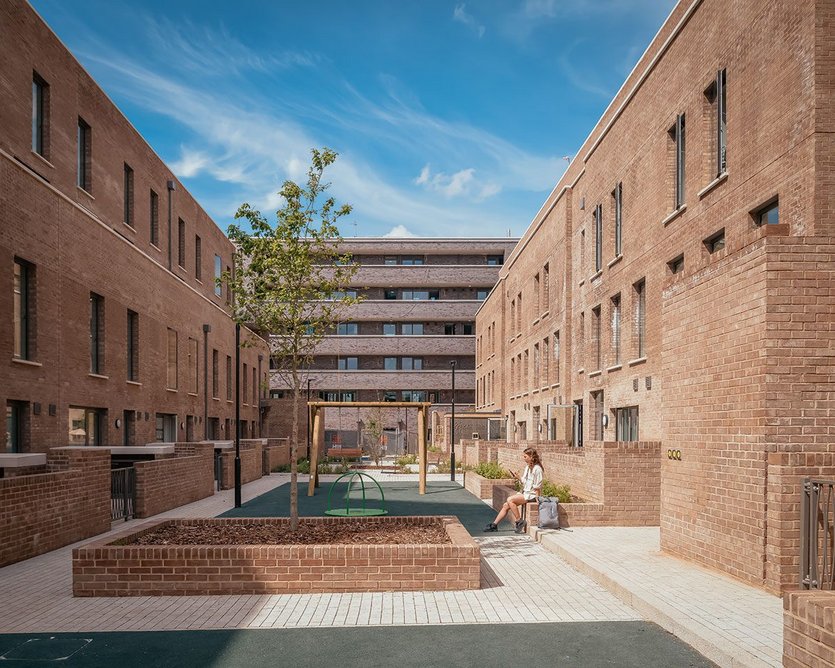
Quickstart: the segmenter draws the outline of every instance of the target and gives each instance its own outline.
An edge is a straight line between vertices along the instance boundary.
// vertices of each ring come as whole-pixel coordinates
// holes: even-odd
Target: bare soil
[[[336,523],[306,523],[301,520],[297,531],[293,532],[286,526],[270,524],[221,525],[167,525],[138,536],[120,544],[141,545],[261,545],[324,544],[446,544],[451,542],[442,525],[397,525],[366,522]]]

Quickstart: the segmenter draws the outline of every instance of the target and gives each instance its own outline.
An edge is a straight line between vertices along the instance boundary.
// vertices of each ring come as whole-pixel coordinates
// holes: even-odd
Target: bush
[[[396,459],[396,465],[399,467],[403,467],[408,465],[417,463],[417,456],[414,454],[409,454],[400,457]]]
[[[450,461],[447,459],[442,459],[437,463],[436,468],[436,473],[450,473],[451,471]],[[456,471],[458,472],[464,470],[463,464],[459,461],[460,462],[456,462]]]
[[[569,485],[557,485],[547,480],[544,480],[541,492],[542,496],[557,497],[560,503],[569,503],[573,500]]]
[[[473,470],[477,474],[488,479],[504,479],[512,477],[508,471],[495,462],[487,462],[478,464]]]

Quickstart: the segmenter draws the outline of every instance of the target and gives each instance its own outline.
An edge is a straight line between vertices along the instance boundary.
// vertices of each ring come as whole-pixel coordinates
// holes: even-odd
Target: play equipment
[[[352,471],[342,475],[333,482],[328,493],[327,509],[324,514],[335,516],[358,517],[378,516],[388,514],[388,512],[385,508],[385,503],[384,494],[382,488],[376,480],[368,474],[357,471]],[[348,484],[345,498],[346,502],[344,508],[336,508],[332,507],[332,494],[337,485],[343,478],[348,478]],[[365,478],[367,478],[375,484],[380,494],[381,508],[368,508],[366,504],[367,500]],[[351,508],[351,493],[354,483],[359,480],[362,492],[362,508]]]

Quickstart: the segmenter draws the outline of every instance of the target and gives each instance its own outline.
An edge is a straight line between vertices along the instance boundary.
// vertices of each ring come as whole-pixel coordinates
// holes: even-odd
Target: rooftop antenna
[[[569,165],[572,159],[573,158],[569,155],[566,155],[561,157],[561,159],[566,161]]]

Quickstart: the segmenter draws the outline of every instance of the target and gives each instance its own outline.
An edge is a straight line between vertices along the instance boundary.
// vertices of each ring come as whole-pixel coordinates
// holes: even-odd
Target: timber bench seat
[[[359,459],[362,455],[362,450],[359,448],[337,448],[333,447],[327,450],[327,455],[329,458],[344,459]]]

